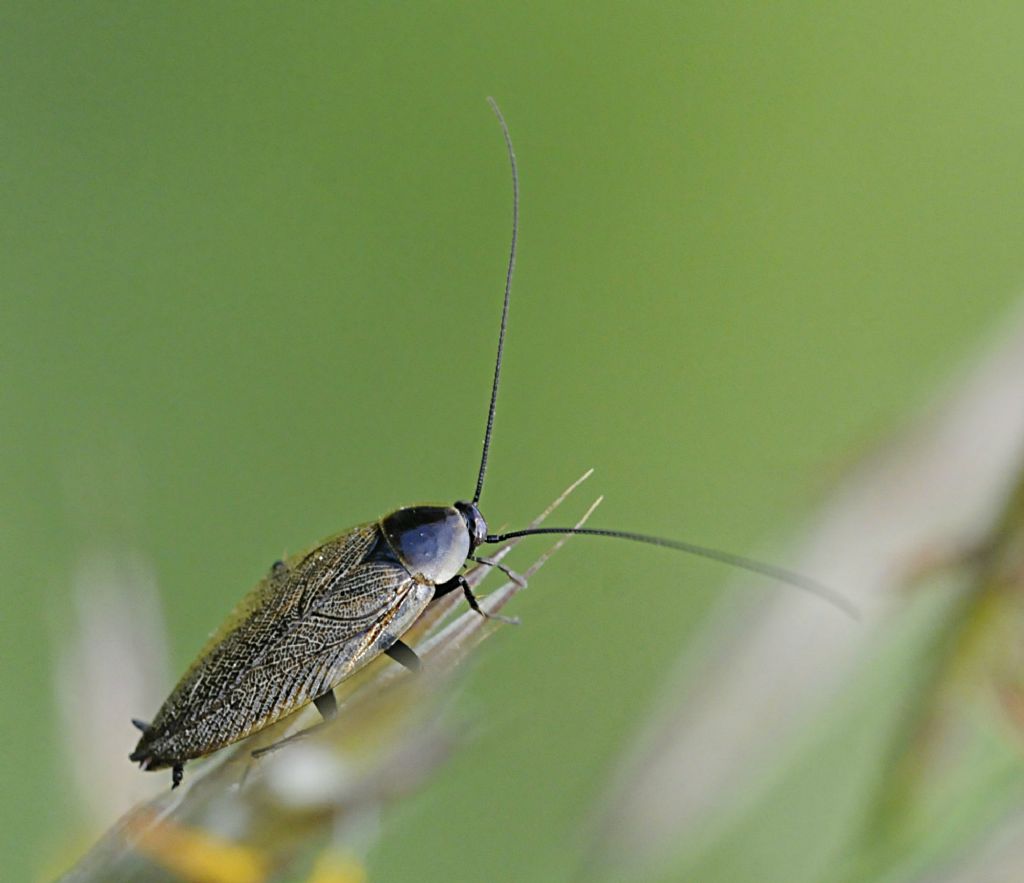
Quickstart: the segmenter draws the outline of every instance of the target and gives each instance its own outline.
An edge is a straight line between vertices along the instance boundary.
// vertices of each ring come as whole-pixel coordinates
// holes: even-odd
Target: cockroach
[[[401,637],[433,601],[460,590],[471,608],[486,617],[462,571],[468,562],[492,564],[473,555],[480,546],[533,535],[568,534],[617,538],[667,548],[715,560],[811,591],[848,610],[846,599],[801,575],[745,557],[686,542],[619,530],[547,527],[492,534],[478,506],[483,490],[500,382],[519,227],[519,175],[511,135],[497,103],[488,99],[503,132],[512,178],[512,229],[497,350],[479,470],[473,499],[448,505],[406,507],[331,537],[307,553],[276,562],[260,583],[243,599],[193,662],[149,724],[132,720],[142,734],[130,758],[146,770],[172,769],[172,788],[182,781],[184,764],[244,738],[313,702],[326,722],[338,711],[333,688],[382,653],[410,670],[418,670],[421,661]]]

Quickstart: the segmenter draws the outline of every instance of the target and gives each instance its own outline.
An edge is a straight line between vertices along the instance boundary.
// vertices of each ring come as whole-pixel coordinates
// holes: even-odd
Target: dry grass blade
[[[195,766],[182,789],[167,792],[127,813],[62,879],[70,883],[126,879],[203,881],[207,883],[267,883],[308,866],[329,847],[347,868],[366,847],[368,823],[386,803],[413,789],[444,760],[456,744],[450,724],[452,683],[459,666],[496,627],[495,622],[468,610],[448,621],[460,600],[454,596],[439,600],[406,636],[423,660],[423,672],[414,677],[382,656],[336,689],[340,707],[336,721],[286,748],[253,761],[251,752],[306,727],[314,717],[305,710]],[[492,614],[505,605],[522,587],[511,579],[481,600],[483,608]],[[588,471],[533,522],[537,525],[590,475]],[[492,568],[476,566],[466,577],[475,588]],[[531,577],[566,538],[536,560],[525,573]],[[518,540],[509,541],[494,557],[503,558]],[[578,524],[582,525],[598,503],[593,504]]]
[[[877,758],[882,770],[877,801],[868,810],[864,838],[853,832],[843,846],[813,844],[822,853],[831,847],[866,853],[867,840],[875,846],[920,795],[923,782],[916,760],[950,704],[963,711],[963,695],[986,698],[994,692],[976,678],[997,679],[999,666],[1020,675],[1021,665],[993,647],[1020,646],[1021,537],[1024,532],[1024,386],[1024,322],[1019,318],[1009,334],[922,417],[851,470],[808,527],[796,566],[849,593],[865,613],[862,623],[854,624],[799,595],[760,596],[745,617],[733,600],[680,661],[679,673],[621,771],[596,827],[591,860],[595,869],[651,868],[681,852],[696,855],[712,841],[724,843],[739,820],[753,815],[783,765],[797,763],[808,734],[826,724],[830,700],[850,693],[850,683],[871,669],[882,648],[892,646],[929,600],[944,611],[929,626],[927,650],[907,668],[907,691],[901,700],[893,682],[877,694],[877,707],[891,699],[898,707],[888,757]],[[950,687],[968,670],[976,680],[950,703]],[[907,592],[908,583],[930,574],[930,590]],[[943,588],[958,602],[940,608]],[[878,868],[860,879],[881,879]],[[830,799],[838,805],[837,789],[829,789]]]

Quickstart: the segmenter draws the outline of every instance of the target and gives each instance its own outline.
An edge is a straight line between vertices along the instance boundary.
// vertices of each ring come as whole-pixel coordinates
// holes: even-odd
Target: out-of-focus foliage
[[[508,172],[500,133],[483,99],[494,94],[508,118],[521,164],[523,216],[506,370],[483,509],[492,526],[520,527],[570,476],[594,465],[606,503],[597,524],[671,535],[793,564],[779,549],[801,516],[816,530],[815,500],[975,354],[1021,292],[1024,211],[1024,8],[986,3],[569,4],[110,4],[6,3],[0,13],[0,569],[3,573],[0,868],[15,881],[68,865],[125,804],[161,782],[128,766],[133,717],[149,718],[205,637],[275,558],[399,505],[468,496],[476,473],[509,232]],[[430,782],[381,815],[388,833],[365,858],[373,879],[564,880],[586,863],[592,844],[577,832],[594,820],[611,775],[681,656],[694,660],[722,634],[703,620],[727,579],[722,568],[645,548],[581,539],[510,605],[525,626],[497,634],[470,672],[459,710],[480,727]],[[866,804],[879,794],[853,757],[883,759],[898,737],[858,738],[838,705],[813,719],[850,738],[846,749],[809,754],[798,779],[736,776],[718,803],[712,765],[686,782],[709,849],[679,847],[710,874],[712,855],[734,857],[745,869],[832,853],[836,841],[804,822],[830,820],[848,832],[830,776],[844,769]],[[734,689],[691,693],[680,702],[719,727],[744,700],[798,710],[783,688],[835,675],[807,663],[802,641],[853,648],[874,632],[812,605],[772,609],[798,633],[783,671],[735,648]],[[964,584],[940,531],[924,558],[908,639],[877,655],[875,679],[832,680],[839,697],[850,683],[877,721],[946,655],[929,638]],[[144,589],[92,609],[93,634],[126,619],[138,633],[70,671],[78,585],[100,572],[129,585],[145,561]],[[792,743],[746,714],[719,731],[722,754],[744,738],[769,752]],[[781,791],[821,796],[802,816],[775,811]],[[159,591],[168,653],[153,642],[153,586]],[[893,543],[917,522],[912,508],[885,522]],[[730,592],[726,618],[757,618]],[[963,492],[923,509],[958,513]],[[996,508],[976,515],[973,536],[986,535]],[[1013,708],[1013,674],[1001,679],[1000,703]],[[744,595],[790,597],[764,581]],[[803,565],[814,578],[832,572],[818,559]],[[869,570],[835,586],[853,594]],[[729,809],[747,788],[741,825]],[[855,560],[889,561],[875,548]],[[779,836],[785,822],[808,838]]]
[[[1006,826],[1017,831],[1024,794],[1021,639],[1024,631],[1024,326],[1019,321],[1014,332],[948,396],[849,474],[810,523],[800,564],[853,591],[864,615],[855,623],[840,622],[827,611],[802,611],[806,599],[782,598],[740,622],[732,609],[699,651],[691,651],[657,715],[622,771],[595,830],[592,877],[607,869],[667,879],[790,881],[1002,880],[1024,876],[1024,851],[999,845]]]

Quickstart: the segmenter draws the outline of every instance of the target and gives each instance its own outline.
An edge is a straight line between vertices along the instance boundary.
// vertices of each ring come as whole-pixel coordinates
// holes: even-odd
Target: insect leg
[[[480,556],[471,556],[467,559],[489,567],[497,568],[512,580],[521,589],[527,588],[527,581],[525,577],[512,570],[503,564],[493,559]]]
[[[278,750],[289,743],[303,739],[327,725],[329,721],[327,718],[302,730],[283,738],[278,741],[266,746],[252,751],[250,756],[257,758]],[[319,710],[320,703],[316,700],[313,701],[317,704]]]
[[[172,790],[178,787],[182,783],[183,775],[184,763],[175,763],[172,767]]]
[[[410,647],[400,640],[396,640],[385,652],[388,656],[411,672],[418,672],[421,667],[421,662],[418,656]]]
[[[322,719],[319,723],[313,725],[262,748],[257,749],[251,752],[252,756],[256,758],[275,751],[289,743],[301,739],[322,728],[336,717],[338,708],[336,697],[333,690],[329,690],[312,700]]]
[[[279,749],[288,743],[305,737],[311,733],[323,727],[337,715],[337,701],[333,690],[329,690],[312,700],[322,718],[322,721],[269,745],[251,752],[252,756],[256,758]]]
[[[337,715],[337,703],[335,695],[331,689],[314,699],[314,703],[317,709],[324,721],[332,720]]]
[[[462,591],[471,609],[483,617],[515,625],[519,624],[518,619],[503,616],[486,612],[480,606],[465,577],[460,574],[445,583],[440,584],[436,586],[433,601],[456,590]]]

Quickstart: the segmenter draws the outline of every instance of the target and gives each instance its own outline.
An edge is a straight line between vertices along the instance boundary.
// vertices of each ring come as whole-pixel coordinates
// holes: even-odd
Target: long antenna
[[[725,551],[681,541],[622,531],[602,529],[545,527],[525,529],[487,536],[485,543],[497,543],[516,538],[543,534],[585,535],[616,538],[667,548],[715,561],[773,579],[816,595],[856,619],[860,619],[860,612],[852,602],[841,594],[803,575],[766,563]]]
[[[505,139],[511,169],[513,190],[513,210],[512,233],[505,285],[504,298],[496,360],[479,474],[473,499],[474,504],[478,503],[481,497],[488,460],[489,449],[496,407],[510,299],[512,281],[515,264],[518,231],[519,197],[518,173],[515,154],[508,126],[496,102],[491,96],[487,100],[498,119]]]

